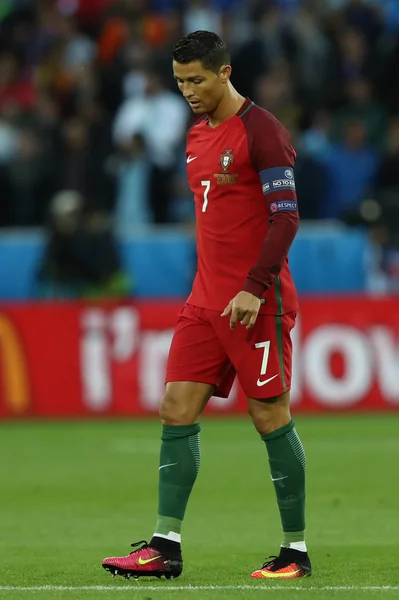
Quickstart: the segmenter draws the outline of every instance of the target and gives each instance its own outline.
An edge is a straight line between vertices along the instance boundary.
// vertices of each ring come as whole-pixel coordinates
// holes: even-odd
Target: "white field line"
[[[11,592],[16,591],[22,592],[23,591],[29,592],[40,591],[46,592],[59,591],[107,591],[126,592],[130,593],[148,591],[213,591],[240,590],[266,592],[272,592],[276,590],[291,590],[311,592],[332,591],[399,591],[399,586],[337,586],[307,587],[284,585],[271,585],[269,588],[264,585],[257,585],[220,586],[216,585],[200,586],[171,586],[167,585],[153,586],[138,584],[133,584],[117,586],[54,586],[50,585],[44,586],[32,586],[28,587],[16,586],[0,586],[0,591],[7,591]]]

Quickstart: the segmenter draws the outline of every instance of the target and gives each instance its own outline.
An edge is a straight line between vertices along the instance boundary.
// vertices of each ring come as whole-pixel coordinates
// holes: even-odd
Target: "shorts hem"
[[[200,383],[213,386],[216,388],[214,393],[212,395],[217,397],[224,398],[228,398],[229,394],[221,392],[217,383],[208,381],[205,381],[197,376],[192,377],[188,376],[187,377],[183,377],[179,375],[168,374],[167,378],[165,380],[165,384],[175,382],[187,382]]]
[[[285,388],[281,386],[281,390],[276,393],[274,393],[270,395],[261,395],[260,392],[256,396],[254,395],[249,395],[244,391],[245,396],[248,398],[252,398],[258,400],[260,400],[272,398],[280,395],[291,390],[291,385],[286,385]]]

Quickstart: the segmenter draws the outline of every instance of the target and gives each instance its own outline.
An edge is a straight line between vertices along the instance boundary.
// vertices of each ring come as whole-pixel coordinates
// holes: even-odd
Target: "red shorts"
[[[247,397],[263,399],[279,395],[291,388],[292,358],[292,345],[290,333],[295,324],[296,313],[292,312],[282,316],[259,315],[254,328],[248,330],[238,322],[235,331],[229,328],[229,317],[221,317],[219,312],[186,304],[180,313],[169,354],[166,377],[166,382],[181,381],[191,381],[215,385],[217,389],[215,396],[228,397],[236,375]]]

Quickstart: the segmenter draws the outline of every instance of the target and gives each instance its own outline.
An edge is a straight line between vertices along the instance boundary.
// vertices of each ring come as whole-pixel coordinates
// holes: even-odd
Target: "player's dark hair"
[[[177,62],[183,64],[187,64],[191,62],[200,61],[205,69],[217,73],[222,66],[230,64],[230,55],[224,42],[218,35],[212,32],[199,30],[188,34],[178,41],[173,48],[173,59]]]

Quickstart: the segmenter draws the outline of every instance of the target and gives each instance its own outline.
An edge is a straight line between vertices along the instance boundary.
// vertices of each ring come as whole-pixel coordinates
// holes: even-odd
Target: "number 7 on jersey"
[[[211,181],[209,180],[204,180],[206,181],[201,181],[201,184],[204,188],[205,186],[204,195],[204,200],[202,208],[202,212],[206,212],[206,211],[208,204],[208,194],[210,189],[211,183]]]

